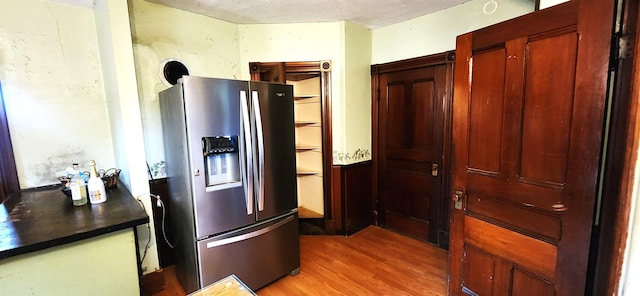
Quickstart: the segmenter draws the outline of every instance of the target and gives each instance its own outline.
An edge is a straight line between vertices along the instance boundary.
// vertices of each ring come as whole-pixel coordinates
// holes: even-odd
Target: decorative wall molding
[[[347,164],[366,161],[371,160],[371,154],[370,150],[366,149],[357,149],[351,153],[346,152],[342,152],[334,150],[333,153],[333,164]]]

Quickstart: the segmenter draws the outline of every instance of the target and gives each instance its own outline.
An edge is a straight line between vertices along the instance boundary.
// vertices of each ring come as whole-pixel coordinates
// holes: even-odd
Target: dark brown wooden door
[[[454,88],[452,193],[452,206],[450,280],[450,294],[491,295],[583,295],[584,291],[600,158],[611,24],[613,3],[602,1],[573,1],[458,37]]]
[[[438,65],[421,68],[381,74],[379,80],[380,97],[379,108],[379,160],[378,177],[380,221],[384,227],[424,240],[437,243],[438,237],[437,221],[442,181],[441,167],[443,135],[443,109],[446,85],[446,65]]]

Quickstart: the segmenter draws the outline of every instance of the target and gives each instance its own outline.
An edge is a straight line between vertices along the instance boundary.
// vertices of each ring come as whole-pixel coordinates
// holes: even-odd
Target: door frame
[[[625,279],[621,277],[630,228],[629,224],[632,201],[635,197],[633,191],[635,175],[635,169],[638,165],[638,150],[640,146],[640,113],[637,108],[640,103],[640,65],[636,57],[640,52],[640,30],[640,17],[640,5],[637,1],[623,0],[617,0],[622,2],[622,9],[619,13],[622,19],[619,36],[635,40],[629,49],[632,53],[625,57],[613,57],[611,63],[616,71],[616,79],[613,94],[609,132],[609,143],[606,156],[607,162],[604,169],[602,207],[600,211],[600,224],[594,233],[592,249],[596,257],[591,263],[591,267],[589,275],[593,277],[593,295],[614,295],[618,294],[620,286],[624,284]]]
[[[12,193],[20,190],[19,180],[16,165],[11,139],[4,101],[1,84],[0,87],[0,204]]]
[[[380,95],[379,83],[380,75],[387,73],[433,66],[444,65],[446,68],[446,83],[445,96],[443,104],[444,109],[443,124],[443,145],[441,165],[442,186],[439,199],[437,223],[438,235],[438,246],[447,249],[449,242],[449,199],[447,198],[450,184],[451,128],[453,93],[453,69],[455,62],[455,51],[449,51],[440,53],[414,58],[379,64],[375,64],[371,66],[372,120],[372,148],[373,170],[372,178],[373,188],[372,192],[373,216],[372,218],[377,226],[380,222],[379,186],[378,182],[380,157],[379,152],[379,133],[380,129],[379,125]]]

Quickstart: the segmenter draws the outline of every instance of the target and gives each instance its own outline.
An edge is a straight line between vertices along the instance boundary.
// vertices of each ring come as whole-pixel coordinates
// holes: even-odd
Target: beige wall
[[[331,60],[334,67],[342,67],[342,49],[343,45],[342,36],[343,24],[338,22],[330,23],[277,24],[255,25],[239,25],[240,36],[239,45],[240,57],[238,66],[240,69],[241,79],[250,79],[248,63],[253,62],[309,61]]]
[[[372,30],[372,57],[371,64],[376,64],[439,53],[455,49],[455,42],[456,36],[484,27],[534,11],[533,1],[525,0],[499,0],[498,9],[492,14],[485,14],[483,8],[488,0],[474,0],[451,8],[378,29]]]
[[[96,8],[63,5],[54,2],[25,0],[27,1],[3,1],[0,5],[0,10],[7,12],[0,20],[0,76],[21,188],[35,187],[59,183],[56,176],[65,175],[64,169],[76,161],[86,170],[90,159],[95,159],[99,168],[117,167],[122,169],[120,177],[133,195],[141,200],[147,200],[148,188],[141,120],[139,108],[126,0],[96,1]],[[144,265],[146,270],[153,270],[158,268],[155,244],[151,244]],[[146,226],[141,228],[139,240],[146,242],[150,238]],[[152,215],[150,202],[147,202],[148,215]]]
[[[342,139],[342,119],[344,91],[344,44],[344,22],[325,23],[281,24],[259,25],[240,25],[240,58],[239,65],[242,79],[249,79],[250,75],[248,66],[250,62],[283,62],[328,60],[332,62],[332,83],[331,87],[332,95],[332,110],[333,150],[341,151],[343,146]]]
[[[136,199],[142,202],[148,215],[152,217],[152,207],[156,205],[150,201],[145,151],[144,147],[142,122],[138,94],[138,85],[136,79],[136,70],[134,66],[127,0],[96,1],[94,12],[96,19],[97,37],[100,50],[105,89],[107,96],[107,105],[116,160],[116,166],[122,169],[120,179]],[[140,254],[146,254],[145,259],[141,264],[144,274],[159,269],[155,235],[150,229],[155,229],[154,220],[150,219],[149,225],[138,226],[138,240],[142,243],[138,245]]]
[[[59,183],[57,176],[66,175],[64,169],[77,161],[83,168],[88,169],[88,160],[95,159],[99,168],[110,168],[115,166],[114,153],[102,74],[100,53],[98,48],[94,12],[89,8],[69,6],[41,0],[0,1],[0,9],[3,13],[0,19],[0,77],[21,189]]]
[[[146,160],[153,169],[154,177],[161,177],[165,176],[163,168],[164,154],[158,93],[170,86],[161,79],[161,63],[169,59],[175,59],[183,62],[188,68],[191,75],[234,79],[238,79],[240,75],[238,40],[239,36],[237,25],[196,14],[141,0],[131,0],[129,5],[137,81],[144,132],[144,139],[146,154]]]
[[[332,97],[332,125],[333,163],[338,165],[351,163],[370,159],[371,140],[369,132],[361,132],[371,130],[369,72],[371,46],[370,31],[363,27],[348,22],[260,25],[240,25],[240,61],[242,77],[247,80],[249,76],[248,62],[315,61],[328,60],[332,61],[332,79],[331,83]],[[361,152],[358,158],[352,157],[356,151]]]
[[[371,31],[366,28],[346,21],[344,33],[345,44],[344,48],[345,64],[343,69],[344,85],[344,99],[340,103],[342,112],[338,114],[342,117],[338,136],[342,137],[339,142],[341,150],[334,149],[333,158],[335,164],[348,164],[371,160],[371,128],[371,84],[370,73],[371,51]]]

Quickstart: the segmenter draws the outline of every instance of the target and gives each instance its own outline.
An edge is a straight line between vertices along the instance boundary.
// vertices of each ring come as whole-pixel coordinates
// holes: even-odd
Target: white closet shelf
[[[297,175],[322,175],[322,173],[321,171],[305,168],[299,168],[301,167],[297,168]]]
[[[318,94],[300,94],[298,95],[294,95],[294,99],[297,100],[303,100],[316,98],[320,98],[320,95]]]
[[[298,209],[299,217],[302,218],[322,218],[325,216],[322,214],[317,212],[306,208],[302,206],[301,205]]]
[[[321,150],[322,147],[321,146],[313,145],[297,145],[296,148],[297,151],[306,151]]]
[[[296,127],[311,126],[320,126],[320,122],[318,121],[295,121],[295,125]]]

